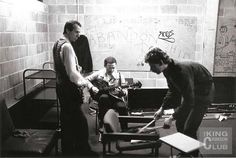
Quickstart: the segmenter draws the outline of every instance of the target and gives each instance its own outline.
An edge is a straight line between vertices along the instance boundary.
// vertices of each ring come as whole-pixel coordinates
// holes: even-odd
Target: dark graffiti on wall
[[[122,17],[121,16],[105,15],[85,15],[85,32],[89,40],[94,62],[102,66],[102,62],[105,56],[111,55],[116,57],[119,61],[123,62],[119,68],[124,69],[141,70],[137,65],[131,63],[137,63],[143,59],[145,54],[150,46],[157,46],[168,52],[173,57],[179,59],[189,60],[194,60],[196,49],[196,34],[197,18],[193,17],[156,17],[134,16],[130,17],[126,16]],[[148,65],[147,67],[143,66],[141,69],[148,69]]]
[[[160,31],[158,37],[159,39],[164,40],[168,42],[173,43],[175,42],[175,40],[172,36],[174,35],[174,31],[172,30],[168,31]]]

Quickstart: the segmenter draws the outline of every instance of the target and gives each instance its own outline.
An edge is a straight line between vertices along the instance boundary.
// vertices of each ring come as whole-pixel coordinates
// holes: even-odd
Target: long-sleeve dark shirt
[[[174,114],[172,116],[177,119],[178,115],[181,115],[181,110],[184,108],[192,108],[196,106],[208,106],[210,103],[210,99],[208,96],[209,92],[210,93],[212,82],[212,77],[209,71],[202,65],[198,63],[194,62],[178,62],[174,60],[172,60],[172,62],[168,64],[167,68],[163,73],[166,78],[169,89],[163,101],[162,107],[165,109],[176,107],[177,107]]]

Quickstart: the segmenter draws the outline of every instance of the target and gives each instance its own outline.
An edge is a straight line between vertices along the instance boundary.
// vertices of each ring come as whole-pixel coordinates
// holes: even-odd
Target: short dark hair
[[[111,64],[116,63],[117,65],[117,62],[115,58],[110,56],[110,57],[105,58],[104,61],[104,66],[106,66],[109,62]]]
[[[146,53],[145,59],[145,63],[160,64],[161,64],[161,61],[166,64],[170,63],[171,60],[168,55],[164,51],[157,47],[150,47],[147,54]]]
[[[74,20],[70,20],[66,22],[64,26],[64,30],[63,34],[65,34],[67,29],[70,31],[73,31],[74,27],[75,24],[79,25],[81,28],[81,25],[78,21]]]

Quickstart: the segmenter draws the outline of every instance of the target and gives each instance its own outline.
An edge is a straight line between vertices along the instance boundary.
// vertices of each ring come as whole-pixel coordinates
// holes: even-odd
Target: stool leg
[[[157,157],[158,157],[159,153],[159,147],[157,146],[155,146],[154,151],[154,156]]]
[[[57,157],[58,153],[58,141],[56,143],[55,150],[55,154]]]
[[[108,152],[111,153],[111,142],[109,142],[108,145]]]
[[[98,109],[96,109],[96,114],[95,118],[96,116],[95,123],[95,130],[97,131],[95,131],[97,136],[98,132],[98,129],[99,131],[98,126]]]
[[[106,153],[106,142],[103,142],[103,154],[105,157]]]

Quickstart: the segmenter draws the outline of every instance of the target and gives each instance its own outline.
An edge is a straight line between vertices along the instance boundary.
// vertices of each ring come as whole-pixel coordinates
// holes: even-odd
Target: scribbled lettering
[[[175,40],[172,36],[174,35],[173,30],[169,31],[160,31],[158,37],[160,39],[164,40],[168,42],[173,43],[175,42]]]
[[[189,18],[170,17],[170,18],[155,16],[151,17],[147,16],[143,16],[109,15],[85,15],[84,21],[85,25],[85,34],[86,34],[90,44],[90,48],[95,57],[95,60],[99,60],[102,59],[108,55],[111,54],[123,61],[124,65],[122,65],[122,68],[128,68],[132,69],[139,70],[142,64],[140,61],[142,61],[144,56],[151,45],[160,47],[165,50],[169,50],[170,55],[177,59],[190,59],[194,60],[195,55],[196,41],[196,32],[195,28],[197,23],[197,18],[193,17],[194,18],[188,17]],[[141,69],[145,70],[148,69],[148,65],[145,64]],[[136,65],[132,65],[132,62],[140,62]],[[171,28],[167,28],[167,24],[171,24]],[[124,56],[128,56],[127,58]]]

